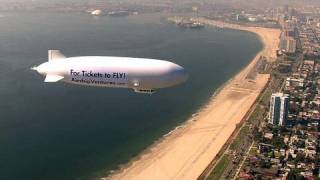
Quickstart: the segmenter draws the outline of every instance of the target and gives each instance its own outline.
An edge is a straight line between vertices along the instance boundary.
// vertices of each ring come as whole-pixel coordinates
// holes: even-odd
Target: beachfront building
[[[281,126],[286,124],[286,121],[288,117],[288,113],[289,97],[287,94],[279,93],[276,93],[272,94],[270,102],[270,110],[269,121],[268,121],[270,124],[277,125]]]
[[[286,53],[295,53],[296,51],[296,45],[297,47],[296,40],[294,38],[287,36],[282,36],[280,40],[280,50],[281,50]]]

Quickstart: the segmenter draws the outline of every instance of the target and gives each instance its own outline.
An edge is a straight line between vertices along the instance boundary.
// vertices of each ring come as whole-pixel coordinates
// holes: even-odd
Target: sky
[[[97,2],[114,2],[121,3],[119,2],[127,3],[125,2],[136,3],[142,3],[146,2],[149,4],[153,2],[162,2],[166,1],[171,2],[177,2],[181,3],[186,2],[194,2],[198,3],[205,2],[228,3],[245,3],[243,4],[250,3],[257,3],[255,4],[264,3],[268,3],[272,2],[278,4],[319,4],[320,6],[320,0],[0,0],[0,2],[29,2],[50,3],[71,2],[77,3],[90,2],[92,3]]]

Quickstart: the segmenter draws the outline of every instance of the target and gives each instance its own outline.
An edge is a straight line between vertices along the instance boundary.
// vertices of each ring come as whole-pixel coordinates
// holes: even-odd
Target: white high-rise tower
[[[274,125],[278,125],[280,126],[285,125],[288,117],[288,111],[289,99],[289,95],[281,93],[274,93],[276,94],[272,94],[270,102],[270,112],[269,123]]]

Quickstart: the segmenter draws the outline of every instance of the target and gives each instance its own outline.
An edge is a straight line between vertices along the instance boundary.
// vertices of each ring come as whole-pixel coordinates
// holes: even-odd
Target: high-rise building
[[[280,126],[285,125],[288,117],[288,111],[289,99],[289,95],[281,93],[274,93],[276,94],[272,94],[270,102],[270,110],[269,123],[274,125],[278,125]]]
[[[290,53],[295,53],[296,51],[296,46],[297,46],[296,44],[296,40],[294,38],[290,38],[288,39],[288,43],[287,52]]]
[[[284,8],[284,13],[288,13],[289,11],[289,5],[288,4],[284,5],[284,6],[283,10]]]
[[[295,29],[293,28],[288,28],[284,30],[284,34],[286,37],[290,37],[294,38],[295,36]]]
[[[286,53],[294,53],[296,52],[296,48],[297,44],[295,39],[291,37],[283,35],[280,40],[280,50],[281,50]]]

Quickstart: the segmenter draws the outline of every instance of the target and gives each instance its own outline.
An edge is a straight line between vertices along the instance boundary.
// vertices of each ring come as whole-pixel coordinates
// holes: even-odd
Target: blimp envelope
[[[54,82],[63,81],[69,83],[83,85],[102,87],[108,87],[129,88],[134,89],[135,92],[140,93],[153,93],[157,89],[171,87],[183,83],[188,79],[188,75],[183,67],[168,61],[151,59],[123,57],[99,56],[90,56],[70,57],[68,58],[62,54],[59,50],[48,50],[48,60],[49,61],[32,68],[32,69],[45,76],[45,82]]]

